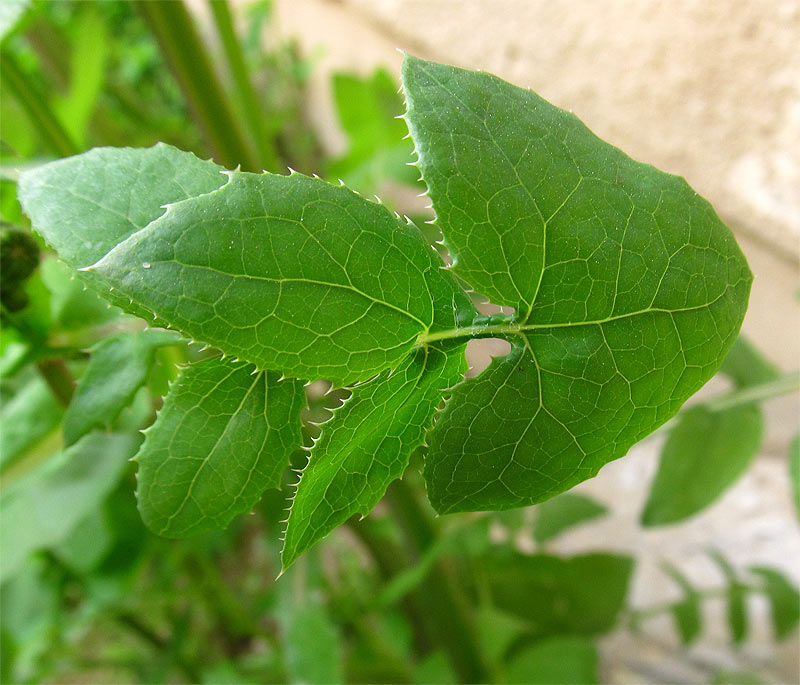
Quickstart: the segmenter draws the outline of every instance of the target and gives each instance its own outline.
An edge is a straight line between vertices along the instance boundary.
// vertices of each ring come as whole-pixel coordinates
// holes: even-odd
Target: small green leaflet
[[[66,445],[71,445],[92,429],[107,427],[132,400],[135,393],[145,382],[154,360],[155,350],[161,346],[180,343],[180,337],[169,331],[148,330],[136,333],[124,333],[104,339],[92,349],[89,363],[77,387],[64,419],[64,436]]]
[[[752,275],[730,231],[684,180],[634,161],[590,132],[575,116],[493,76],[407,57],[402,68],[409,127],[455,273],[496,304],[517,308],[509,322],[483,331],[512,341],[512,354],[496,361],[482,374],[458,387],[432,432],[425,468],[431,502],[439,512],[507,508],[539,502],[588,478],[677,412],[683,402],[714,374],[735,339],[745,311]]]
[[[712,412],[702,406],[693,407],[684,412],[676,426],[672,430],[662,451],[660,464],[641,518],[641,525],[648,527],[677,523],[695,514],[713,502],[745,472],[761,443],[763,434],[763,421],[760,408],[754,405],[746,405],[719,412]]]
[[[365,514],[404,468],[413,449],[428,442],[425,471],[430,499],[439,512],[508,508],[540,502],[591,476],[669,418],[718,368],[737,333],[746,308],[751,275],[734,239],[709,206],[683,180],[638,163],[594,136],[572,115],[494,77],[408,58],[403,69],[408,124],[453,265],[449,270],[415,226],[344,187],[294,173],[287,176],[229,171],[163,144],[149,149],[99,149],[22,173],[20,199],[36,230],[85,281],[122,309],[207,344],[242,362],[211,362],[186,369],[140,454],[140,507],[150,526],[172,536],[225,524],[275,482],[296,439],[295,381],[277,382],[278,376],[353,386],[353,396],[324,428],[297,492],[287,531],[285,565],[353,512]],[[464,342],[477,336],[510,340],[512,351],[475,378],[462,382]],[[497,303],[517,308],[513,315],[478,316],[461,282]],[[251,408],[258,377],[274,398],[276,388],[285,388],[281,422],[271,417],[273,403]],[[278,450],[262,448],[275,426],[287,426]],[[238,401],[249,407],[238,422]]]
[[[599,682],[597,673],[598,665],[598,657],[597,650],[591,640],[584,637],[567,635],[546,638],[527,647],[513,658],[507,667],[504,682],[528,685],[574,685],[578,683],[585,685]]]
[[[504,556],[496,552],[487,558],[487,580],[495,607],[527,621],[532,632],[542,636],[558,634],[596,634],[610,630],[624,604],[633,567],[633,561],[631,557],[605,554],[589,554],[565,558],[547,555],[526,556],[515,552]]]
[[[346,155],[330,162],[326,168],[329,178],[341,178],[349,186],[364,192],[380,192],[381,187],[388,179],[411,185],[417,185],[419,173],[409,164],[413,158],[413,143],[408,139],[406,125],[397,118],[403,112],[403,102],[398,92],[398,86],[389,73],[381,67],[368,77],[361,77],[347,73],[335,74],[332,79],[333,95],[340,122],[348,136],[349,147]]]
[[[789,470],[789,474],[793,501],[798,517],[800,517],[800,434],[794,437],[790,444],[788,452]]]
[[[684,596],[681,600],[672,605],[672,611],[682,643],[686,645],[694,641],[701,631],[701,614],[700,597],[688,580],[677,568],[669,564],[664,564],[664,571],[671,576],[682,589]]]
[[[568,529],[606,514],[608,510],[604,505],[587,496],[571,493],[565,493],[537,505],[535,510],[534,539],[540,544],[556,537]]]
[[[135,460],[139,463],[139,508],[146,525],[155,532],[168,537],[178,537],[228,525],[234,516],[251,510],[265,489],[279,487],[282,473],[287,467],[290,453],[300,444],[300,411],[306,402],[302,382],[291,380],[279,381],[276,372],[257,371],[249,364],[214,358],[188,365],[172,385],[156,423],[147,431],[145,441]]]
[[[98,507],[105,497],[115,486],[138,445],[138,437],[127,434],[112,434],[92,433],[9,486],[0,496],[0,507],[3,513],[3,524],[0,528],[0,581],[9,578],[17,571],[31,552],[59,544],[84,518]]]
[[[352,396],[335,412],[329,428],[325,427],[299,483],[289,516],[282,558],[284,567],[288,567],[302,552],[354,514],[367,515],[383,495],[389,484],[404,473],[412,451],[422,444],[444,392],[462,379],[467,369],[463,344],[453,345],[430,345],[417,350],[393,373],[385,372],[365,383],[354,387]]]
[[[642,525],[648,527],[677,523],[697,513],[717,500],[747,469],[762,443],[764,430],[762,409],[754,403],[711,412],[701,405],[683,412],[668,437],[661,452],[659,466],[641,518]],[[745,339],[739,337],[725,360],[720,372],[730,378],[738,389],[774,380],[780,374]]]
[[[758,566],[749,568],[750,573],[760,577],[763,583],[763,591],[770,604],[774,635],[776,640],[782,640],[796,629],[800,620],[800,593],[787,579],[783,574],[771,568]]]
[[[717,551],[713,551],[710,555],[720,569],[728,584],[726,591],[727,597],[727,617],[732,641],[737,644],[742,643],[748,635],[748,623],[746,602],[749,588],[740,581],[730,562]]]
[[[34,377],[9,400],[4,402],[0,414],[2,429],[0,433],[0,473],[4,473],[20,460],[36,443],[56,429],[65,411],[45,382],[41,377]]]

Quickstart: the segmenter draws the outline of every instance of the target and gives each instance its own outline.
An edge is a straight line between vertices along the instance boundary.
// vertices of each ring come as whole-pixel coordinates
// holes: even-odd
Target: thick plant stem
[[[272,140],[263,124],[264,117],[249,75],[242,50],[234,30],[230,9],[227,0],[207,0],[216,25],[240,103],[243,116],[248,126],[250,135],[254,141],[258,152],[258,165],[264,171],[279,172],[279,163]]]
[[[157,39],[163,53],[177,80],[217,162],[231,169],[239,165],[250,171],[260,171],[257,161],[251,153],[230,107],[226,94],[219,81],[187,10],[182,0],[144,0],[137,3],[137,7]]]
[[[457,581],[452,568],[445,560],[441,559],[434,563],[426,580],[419,588],[420,597],[427,609],[426,618],[431,624],[432,631],[440,641],[461,681],[467,683],[486,682],[490,680],[490,674],[466,600],[458,591]],[[403,480],[394,482],[387,492],[389,504],[419,556],[436,539],[436,532],[429,516],[420,505],[412,489]]]
[[[62,358],[51,358],[38,361],[36,365],[40,373],[58,401],[65,407],[69,405],[75,390],[76,384],[73,377]]]
[[[40,136],[42,140],[55,155],[62,157],[69,157],[81,151],[51,111],[43,97],[31,85],[30,81],[20,69],[13,57],[8,52],[3,52],[0,62],[0,74],[5,84],[13,93],[28,115]]]

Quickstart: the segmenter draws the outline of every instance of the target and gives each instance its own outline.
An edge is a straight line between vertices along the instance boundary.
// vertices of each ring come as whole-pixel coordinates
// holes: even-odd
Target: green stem
[[[231,15],[227,0],[207,0],[227,59],[229,70],[234,82],[244,117],[257,148],[259,157],[258,161],[261,169],[273,172],[279,171],[279,162],[271,138],[263,124],[264,118],[254,89],[251,83],[241,47],[235,33]]]
[[[386,581],[390,581],[403,571],[404,563],[402,551],[382,534],[375,530],[375,521],[370,518],[358,519],[354,517],[347,521],[348,526],[370,553],[382,578]],[[411,595],[401,598],[399,604],[408,619],[412,629],[414,645],[417,652],[423,655],[430,651],[431,640],[422,616],[423,613],[417,595]]]
[[[73,377],[62,358],[49,358],[38,361],[36,365],[40,373],[58,401],[65,407],[69,405],[74,394],[76,384]]]
[[[221,576],[217,567],[207,555],[202,553],[194,553],[187,557],[187,566],[194,569],[195,577],[199,579],[203,592],[214,612],[221,620],[228,636],[235,639],[239,639],[263,634],[255,621],[241,605],[237,598]]]
[[[735,407],[765,400],[800,391],[800,371],[795,373],[787,374],[773,381],[747,387],[707,401],[701,405],[713,412],[721,411]]]
[[[467,683],[487,682],[490,678],[489,669],[466,600],[458,591],[458,584],[452,566],[444,559],[439,559],[432,567],[427,579],[418,590],[423,604],[428,610],[426,615],[431,627],[431,631],[441,643],[460,679]],[[428,514],[422,509],[413,490],[402,479],[394,482],[387,492],[389,503],[419,557],[436,540],[436,531]]]
[[[61,157],[66,157],[77,154],[80,150],[50,109],[46,101],[41,94],[34,89],[28,77],[22,72],[11,54],[4,50],[0,62],[0,76],[25,110],[44,143],[48,146],[53,153]]]
[[[253,157],[230,107],[226,94],[219,81],[187,10],[182,0],[143,0],[136,4],[156,38],[218,163],[230,168],[240,165],[251,171],[260,171],[257,160]]]
[[[69,84],[68,60],[63,59],[69,52],[69,46],[62,33],[43,14],[39,14],[31,23],[25,34],[26,39],[39,58],[43,69],[58,90],[64,92]]]
[[[115,618],[122,625],[129,629],[160,652],[166,652],[170,651],[170,645],[168,641],[162,638],[150,628],[141,621],[135,614],[128,612],[120,612]],[[201,682],[201,677],[198,671],[180,653],[174,653],[175,663],[183,672],[190,682],[197,683]]]

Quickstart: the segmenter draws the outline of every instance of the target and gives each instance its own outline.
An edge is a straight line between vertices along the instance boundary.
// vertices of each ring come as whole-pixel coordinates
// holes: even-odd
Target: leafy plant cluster
[[[596,682],[598,675],[597,637],[621,626],[638,631],[653,614],[670,613],[686,645],[701,634],[703,598],[725,596],[734,643],[746,639],[746,596],[760,593],[770,602],[776,640],[796,629],[798,592],[778,571],[758,567],[742,577],[719,556],[726,584],[721,590],[697,588],[670,566],[683,598],[646,610],[625,607],[634,558],[600,552],[560,558],[549,547],[564,531],[605,515],[605,506],[569,490],[666,421],[668,434],[641,523],[652,527],[683,520],[710,505],[745,472],[763,437],[762,399],[797,388],[797,378],[780,376],[738,332],[752,277],[728,229],[684,181],[636,162],[594,136],[573,116],[495,77],[406,57],[403,75],[405,110],[389,74],[335,76],[333,91],[350,150],[328,160],[301,121],[306,65],[290,45],[263,54],[257,39],[270,5],[255,4],[244,40],[235,35],[226,2],[209,3],[225,73],[208,57],[181,2],[76,4],[45,4],[22,13],[2,43],[2,407],[0,582],[3,606],[3,680],[40,680],[73,669],[107,679],[211,681]],[[388,181],[427,190],[436,213],[435,226],[401,216],[353,191],[384,194]],[[512,349],[475,377],[465,379],[468,340],[504,338]],[[734,389],[672,416],[721,366]],[[512,509],[489,514],[432,518],[423,491],[439,513]],[[313,545],[343,523],[336,545]],[[521,554],[513,542],[529,538],[537,553]],[[512,313],[487,314],[486,299]],[[277,175],[286,165],[308,172]],[[274,567],[282,535],[282,569]]]

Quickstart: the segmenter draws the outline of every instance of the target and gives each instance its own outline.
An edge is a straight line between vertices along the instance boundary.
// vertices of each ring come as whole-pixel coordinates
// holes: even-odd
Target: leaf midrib
[[[707,303],[690,307],[672,309],[660,308],[648,308],[600,319],[587,321],[561,322],[542,324],[521,324],[511,321],[506,324],[499,324],[489,325],[481,324],[422,334],[417,338],[417,345],[425,345],[438,340],[465,338],[483,338],[513,335],[523,335],[527,331],[596,325],[601,325],[615,321],[651,313],[658,313],[673,314],[698,310],[710,307],[727,294],[729,290],[738,284],[731,284],[718,297]]]

